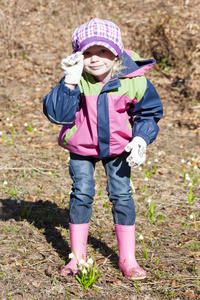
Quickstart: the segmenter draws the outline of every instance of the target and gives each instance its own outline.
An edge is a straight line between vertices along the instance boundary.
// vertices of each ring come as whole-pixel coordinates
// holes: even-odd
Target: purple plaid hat
[[[72,43],[73,53],[79,51],[83,52],[90,47],[95,45],[99,45],[103,46],[107,48],[116,56],[121,57],[124,48],[119,27],[111,21],[104,20],[98,19],[100,18],[96,18],[91,20],[87,23],[83,24],[77,28],[74,32],[72,36]]]

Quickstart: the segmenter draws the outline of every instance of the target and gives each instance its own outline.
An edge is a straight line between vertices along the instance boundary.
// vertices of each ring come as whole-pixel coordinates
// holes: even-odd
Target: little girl
[[[44,113],[51,122],[63,126],[58,141],[59,145],[70,151],[69,172],[73,181],[70,199],[70,233],[71,251],[75,251],[78,261],[82,258],[86,259],[86,250],[90,218],[92,213],[92,205],[95,192],[94,170],[97,161],[102,161],[107,177],[107,190],[109,198],[113,205],[112,211],[118,244],[119,252],[119,267],[125,276],[134,279],[141,279],[146,277],[146,273],[137,263],[135,257],[135,221],[136,215],[130,185],[130,177],[131,167],[137,167],[146,160],[146,146],[153,142],[158,134],[159,128],[157,124],[163,113],[162,105],[154,86],[144,77],[144,73],[156,63],[154,59],[143,60],[135,52],[124,49],[119,28],[113,22],[95,18],[77,28],[72,36],[73,54],[62,60],[61,64],[65,75],[55,88],[46,95],[43,100]],[[61,274],[78,274],[77,261],[75,257],[61,270]]]

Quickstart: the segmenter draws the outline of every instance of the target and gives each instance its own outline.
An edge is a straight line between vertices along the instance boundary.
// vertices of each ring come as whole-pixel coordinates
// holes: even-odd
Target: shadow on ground
[[[61,208],[57,205],[49,201],[45,201],[39,200],[35,202],[28,202],[21,199],[19,204],[15,200],[7,199],[0,199],[2,206],[3,215],[0,218],[3,221],[7,221],[13,219],[18,222],[25,220],[42,232],[45,237],[47,242],[51,245],[61,258],[68,262],[68,256],[71,251],[69,243],[66,240],[62,235],[59,227],[69,230],[69,210],[65,208]],[[101,241],[101,239],[95,237],[89,234],[88,238],[88,242],[94,250],[98,249],[101,254],[107,258],[109,255],[109,259],[114,266],[117,266],[117,254],[105,243]]]

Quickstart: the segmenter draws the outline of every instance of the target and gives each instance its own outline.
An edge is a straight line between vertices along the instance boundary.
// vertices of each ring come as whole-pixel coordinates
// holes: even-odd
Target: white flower
[[[85,269],[83,269],[82,273],[85,274],[87,273],[87,270]]]
[[[82,266],[79,266],[78,269],[81,270],[82,270]]]
[[[143,240],[143,236],[141,234],[139,237],[139,240]]]
[[[183,159],[181,159],[181,163],[185,163],[185,160]]]
[[[150,165],[151,163],[151,161],[148,161],[147,164]]]
[[[139,167],[140,172],[142,169],[142,167]]]
[[[91,258],[90,257],[87,261],[88,264],[91,265],[93,264],[93,259]]]
[[[89,264],[87,262],[84,264],[86,268],[89,268]]]
[[[160,150],[158,153],[158,156],[161,156],[162,154],[162,152]]]
[[[72,253],[70,253],[69,256],[70,259],[72,259],[76,256]]]
[[[13,125],[13,123],[10,123],[9,126],[12,127]]]
[[[151,199],[149,198],[148,197],[147,201],[150,205],[151,202]]]
[[[190,182],[188,185],[189,187],[194,185]]]
[[[11,119],[8,117],[7,116],[6,121],[9,121]]]
[[[190,166],[191,164],[190,160],[188,163],[187,161],[187,165]]]
[[[190,160],[194,161],[196,159],[193,158]]]
[[[35,131],[33,132],[37,132],[37,128],[32,129]]]
[[[0,137],[2,135],[2,131],[0,131]]]
[[[144,181],[148,181],[149,180],[146,176],[144,180]]]
[[[84,259],[81,259],[79,262],[80,265],[84,265],[85,263]]]
[[[5,179],[3,183],[5,185],[7,185],[8,183]]]
[[[190,177],[186,177],[185,180],[190,181]]]
[[[193,219],[194,217],[192,213],[190,216],[190,219]]]
[[[158,159],[155,159],[154,162],[158,162]]]
[[[199,168],[196,166],[195,165],[193,169],[196,170]]]
[[[27,127],[29,125],[26,123],[24,123],[24,126]]]

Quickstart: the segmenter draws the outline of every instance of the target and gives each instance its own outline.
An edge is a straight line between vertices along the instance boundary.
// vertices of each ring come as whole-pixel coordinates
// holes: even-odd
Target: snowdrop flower
[[[191,181],[188,185],[189,187],[193,185],[192,184]]]
[[[143,240],[143,236],[141,234],[139,237],[139,240]]]
[[[24,126],[27,127],[29,125],[26,123],[24,123]]]
[[[9,126],[12,127],[13,125],[13,123],[10,123]]]
[[[9,121],[11,119],[8,117],[7,116],[6,121]]]
[[[190,160],[194,161],[196,159],[193,158]]]
[[[69,256],[70,259],[72,259],[76,256],[72,253],[70,253]]]
[[[149,198],[148,197],[147,201],[150,205],[151,202],[151,199]]]
[[[37,128],[32,129],[35,131],[33,132],[37,132]]]
[[[144,181],[148,181],[149,180],[146,176],[144,180]]]
[[[158,156],[161,156],[162,154],[162,152],[160,150],[158,153]]]
[[[196,170],[199,168],[196,166],[195,165],[193,169]]]
[[[147,164],[150,165],[151,163],[151,161],[148,161]]]
[[[158,162],[158,159],[155,159],[154,162]]]
[[[82,266],[78,266],[78,269],[81,270],[82,270]]]
[[[87,270],[85,269],[83,269],[82,273],[85,274],[87,273]]]
[[[89,268],[89,264],[87,262],[84,264],[86,268]]]
[[[190,166],[191,164],[190,160],[188,163],[187,161],[187,165]]]
[[[93,264],[93,259],[91,258],[90,257],[87,261],[88,264],[91,265]]]
[[[7,185],[8,183],[5,179],[3,183],[5,185]]]
[[[79,262],[80,265],[84,265],[85,263],[84,259],[81,259]]]
[[[190,216],[190,219],[193,219],[194,217],[192,213]]]
[[[190,180],[190,177],[188,173],[186,173],[185,176],[185,180]]]
[[[139,167],[140,172],[142,169],[142,167]]]
[[[183,159],[181,159],[181,163],[185,163],[185,160]]]
[[[2,131],[0,131],[0,137],[2,135]]]

